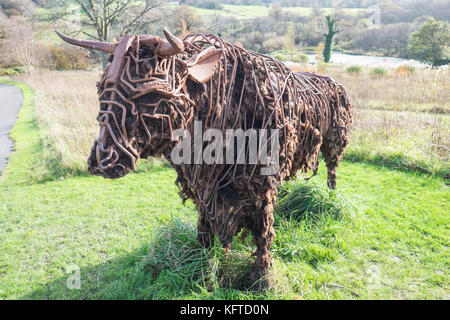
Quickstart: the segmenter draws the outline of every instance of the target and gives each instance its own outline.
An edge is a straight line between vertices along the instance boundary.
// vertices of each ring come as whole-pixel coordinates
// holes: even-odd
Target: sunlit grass
[[[32,91],[26,86],[21,86],[26,98],[12,133],[16,149],[0,180],[0,297],[34,299],[170,299],[179,298],[202,299],[376,299],[448,299],[450,264],[448,250],[449,242],[448,189],[441,177],[389,169],[382,166],[395,167],[375,158],[350,160],[374,162],[378,165],[342,161],[338,173],[338,190],[332,192],[325,187],[326,171],[322,162],[318,175],[309,182],[298,180],[286,183],[280,189],[278,205],[275,210],[275,238],[272,249],[274,263],[270,273],[271,287],[262,291],[255,290],[248,278],[254,247],[249,236],[242,244],[237,238],[233,241],[229,260],[225,259],[224,249],[217,243],[211,251],[200,248],[196,240],[196,209],[190,201],[183,205],[174,182],[177,174],[162,161],[146,161],[140,163],[137,171],[119,180],[110,180],[84,175],[85,158],[91,143],[87,138],[96,133],[97,101],[91,87],[96,75],[87,73],[56,73],[42,75],[42,82],[32,78],[27,80],[35,88],[34,105]],[[356,134],[368,132],[368,138],[353,137],[346,157],[364,154],[365,149],[376,157],[398,150],[398,169],[406,168],[402,163],[406,156],[402,144],[393,143],[394,139],[405,139],[404,144],[414,152],[416,140],[426,142],[427,120],[408,121],[426,114],[400,116],[389,111],[376,111],[387,118],[355,108]],[[68,290],[66,268],[73,265],[81,267],[81,290]],[[79,143],[79,150],[63,142],[72,141],[75,134],[83,134],[84,144]],[[61,141],[53,140],[52,135],[63,132]],[[78,160],[72,164],[67,157],[73,154]],[[65,113],[73,117],[68,122]],[[85,93],[75,96],[82,89]],[[384,127],[386,134],[379,134]]]

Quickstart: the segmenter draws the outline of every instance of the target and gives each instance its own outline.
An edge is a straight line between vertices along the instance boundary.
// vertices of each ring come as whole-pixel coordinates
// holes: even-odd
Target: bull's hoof
[[[262,260],[257,258],[257,259],[253,265],[251,274],[251,278],[253,285],[253,287],[255,287],[259,289],[263,289],[269,287],[270,285],[269,277],[270,261],[260,261]]]
[[[332,180],[328,180],[327,184],[330,189],[335,190],[336,188],[336,180],[334,179]]]
[[[201,246],[205,248],[209,248],[213,246],[214,244],[214,237],[211,233],[207,232],[199,232],[197,238],[198,241]]]
[[[261,290],[267,288],[270,286],[270,280],[269,282],[268,272],[262,272],[254,270],[251,273],[251,277],[252,287]]]

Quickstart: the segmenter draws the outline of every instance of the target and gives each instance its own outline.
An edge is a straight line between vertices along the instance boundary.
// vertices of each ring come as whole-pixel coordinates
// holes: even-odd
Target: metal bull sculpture
[[[336,170],[342,154],[348,142],[348,131],[351,120],[351,107],[344,88],[331,78],[309,73],[294,73],[281,62],[268,56],[245,50],[240,44],[231,44],[214,35],[193,34],[181,40],[164,30],[166,40],[156,36],[124,36],[116,43],[109,43],[72,39],[57,32],[62,39],[74,45],[105,52],[111,55],[110,63],[97,85],[100,103],[99,117],[100,133],[93,146],[88,161],[90,173],[109,178],[120,178],[135,169],[138,159],[163,155],[172,165],[178,174],[177,182],[184,198],[192,199],[199,213],[198,228],[198,240],[205,248],[213,244],[215,234],[228,252],[233,236],[244,230],[252,233],[256,249],[252,275],[252,280],[265,279],[271,263],[270,247],[274,238],[273,209],[278,186],[284,180],[295,176],[299,170],[317,172],[319,150],[323,155],[328,171],[328,186],[334,189],[336,185]],[[181,142],[173,138],[173,131],[183,129],[193,137],[198,126],[204,132],[213,128],[225,134],[227,130],[271,130],[267,141],[278,146],[276,171],[268,175],[261,175],[261,170],[273,164],[265,162],[248,163],[251,145],[244,148],[244,161],[229,161],[177,163],[172,159],[172,152]],[[241,154],[232,148],[231,158],[236,160]],[[186,150],[195,156],[195,146]],[[234,140],[222,148],[235,146]],[[246,141],[252,140],[245,136]]]

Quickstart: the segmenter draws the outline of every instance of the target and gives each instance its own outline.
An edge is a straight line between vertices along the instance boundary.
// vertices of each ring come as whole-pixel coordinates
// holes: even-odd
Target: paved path
[[[8,137],[9,132],[12,128],[17,118],[17,114],[22,104],[23,98],[22,92],[18,87],[10,85],[0,83],[0,175],[6,164],[8,155],[12,152],[13,148],[13,141]]]

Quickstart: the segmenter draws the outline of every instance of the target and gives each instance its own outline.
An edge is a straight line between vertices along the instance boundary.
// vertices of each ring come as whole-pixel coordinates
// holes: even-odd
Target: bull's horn
[[[106,42],[75,39],[67,36],[63,34],[56,30],[55,29],[56,34],[63,40],[73,45],[74,45],[89,49],[101,51],[106,53],[113,54],[115,50],[116,46],[116,44]]]
[[[172,45],[173,49],[177,51],[175,54],[182,52],[184,49],[184,45],[183,41],[172,34],[166,29],[163,29],[163,32],[166,38],[169,42]]]
[[[163,31],[167,41],[156,36],[139,36],[140,42],[143,44],[159,44],[158,54],[162,56],[171,56],[179,53],[184,50],[184,45],[183,41],[173,35],[165,29]]]

